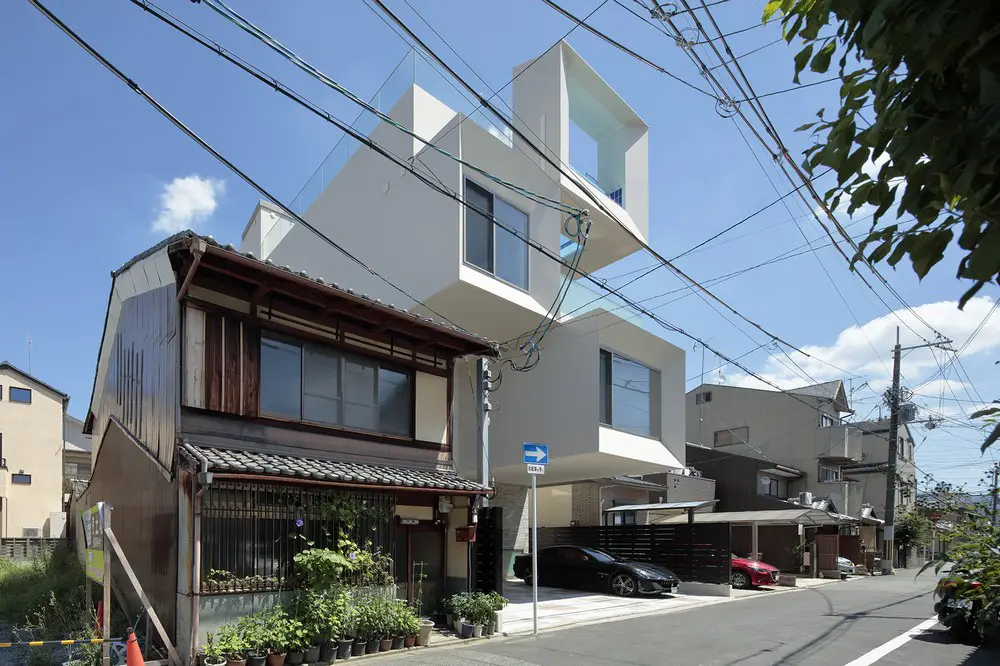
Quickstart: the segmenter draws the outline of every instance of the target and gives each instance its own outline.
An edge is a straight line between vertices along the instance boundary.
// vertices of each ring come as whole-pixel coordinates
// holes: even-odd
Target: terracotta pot
[[[269,653],[266,658],[266,662],[267,666],[284,666],[286,654],[282,652],[283,653]]]
[[[415,646],[417,638],[417,634],[410,634],[405,637],[404,642],[404,646],[407,648],[411,648]]]
[[[386,639],[381,639],[379,642],[379,652],[386,652],[390,650],[392,646],[392,641],[391,637]]]
[[[238,660],[230,659],[225,663],[229,666],[246,666],[247,662],[247,659]]]

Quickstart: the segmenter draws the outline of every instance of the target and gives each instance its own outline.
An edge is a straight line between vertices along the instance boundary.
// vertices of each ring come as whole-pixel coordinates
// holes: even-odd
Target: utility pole
[[[998,512],[998,494],[1000,494],[1000,462],[994,465],[993,475],[992,494],[991,524],[995,526],[997,525]]]
[[[699,434],[698,445],[704,445],[703,436],[703,420],[704,403],[703,396],[700,398],[696,396],[696,401],[701,400],[699,407]],[[695,350],[700,346],[701,350],[701,370],[699,382],[699,388],[704,386],[705,351],[705,344],[695,343]]]
[[[883,575],[892,575],[895,550],[894,537],[895,503],[897,484],[898,437],[901,387],[900,389],[900,367],[902,351],[930,347],[938,347],[949,349],[943,345],[950,344],[951,340],[938,340],[934,342],[902,348],[900,344],[900,329],[896,326],[896,344],[893,350],[893,361],[892,384],[889,395],[890,420],[888,440],[888,460],[886,485],[884,540],[883,558],[881,566]]]
[[[477,460],[478,482],[489,488],[491,481],[490,476],[489,453],[489,429],[491,405],[489,400],[492,374],[489,365],[488,360],[484,357],[477,362],[476,377],[476,404],[481,413],[478,421],[479,429],[478,435],[479,443],[477,450]],[[488,506],[488,500],[483,495],[481,507]]]

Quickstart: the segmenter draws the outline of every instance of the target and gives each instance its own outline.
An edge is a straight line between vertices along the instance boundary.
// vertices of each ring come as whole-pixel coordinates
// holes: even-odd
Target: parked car
[[[838,569],[841,574],[854,575],[856,574],[856,565],[852,561],[847,558],[843,557],[838,557]]]
[[[624,560],[602,550],[573,546],[552,546],[538,551],[538,585],[606,592],[625,597],[643,594],[677,593],[680,580],[674,573],[663,567],[653,564]],[[513,569],[515,575],[529,585],[532,581],[531,555],[520,555],[515,558]]]
[[[762,562],[732,555],[731,562],[731,587],[742,589],[748,589],[759,586],[778,584],[780,573],[778,568]]]

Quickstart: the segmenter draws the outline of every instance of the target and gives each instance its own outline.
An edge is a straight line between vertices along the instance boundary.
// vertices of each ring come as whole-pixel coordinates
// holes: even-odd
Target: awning
[[[435,490],[445,494],[488,494],[491,490],[478,483],[460,477],[454,471],[383,466],[314,456],[294,456],[241,449],[212,447],[185,442],[182,449],[195,461],[205,460],[217,480],[238,479],[311,482],[322,485],[410,490]]]
[[[617,506],[604,510],[604,513],[630,511],[642,511],[695,510],[714,505],[718,500],[711,500],[665,503],[625,505]]]
[[[836,517],[824,511],[810,508],[729,512],[699,513],[694,514],[694,523],[730,523],[737,524],[796,525],[812,526],[837,525],[839,521]],[[654,524],[682,524],[688,521],[688,516],[673,516],[654,520]]]

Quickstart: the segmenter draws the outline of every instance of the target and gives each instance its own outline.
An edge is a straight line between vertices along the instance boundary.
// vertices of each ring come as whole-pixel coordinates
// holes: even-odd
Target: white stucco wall
[[[50,531],[50,514],[62,512],[63,449],[63,429],[64,407],[62,397],[14,372],[0,369],[0,384],[2,395],[0,402],[0,430],[3,446],[2,456],[6,459],[7,469],[0,469],[2,505],[0,509],[0,536],[21,538],[25,528],[39,528],[41,536],[60,536],[62,526],[54,525]],[[31,389],[31,404],[10,402],[10,387]],[[30,485],[14,484],[11,479],[12,475],[21,473],[32,476]]]

